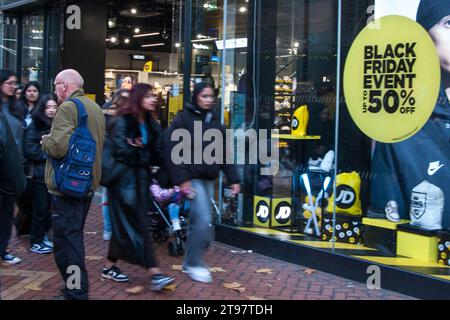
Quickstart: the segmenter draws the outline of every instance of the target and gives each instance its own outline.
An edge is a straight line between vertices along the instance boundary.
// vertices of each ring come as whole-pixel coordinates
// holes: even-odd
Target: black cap
[[[448,15],[450,15],[450,0],[421,0],[418,11],[417,16],[417,22],[419,23],[428,31],[443,18]]]

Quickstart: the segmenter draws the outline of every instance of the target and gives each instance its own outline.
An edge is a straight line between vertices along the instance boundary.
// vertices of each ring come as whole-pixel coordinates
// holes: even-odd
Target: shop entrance
[[[183,85],[181,36],[183,7],[183,0],[165,1],[161,0],[133,1],[135,2],[114,0],[109,2],[107,24],[105,82],[104,92],[107,105],[112,102],[114,95],[118,93],[120,89],[130,89],[135,83],[148,83],[154,86],[160,100],[160,107],[155,116],[160,120],[163,127],[167,126],[181,108],[183,99],[182,92]]]

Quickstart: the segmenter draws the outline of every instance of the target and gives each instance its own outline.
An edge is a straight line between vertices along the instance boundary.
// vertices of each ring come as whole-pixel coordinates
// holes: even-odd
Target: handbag
[[[114,143],[113,139],[108,135],[106,135],[104,143],[102,161],[102,171],[100,185],[105,186],[103,187],[108,187],[112,185],[124,174],[127,169],[127,166],[116,159],[114,155],[113,156]]]

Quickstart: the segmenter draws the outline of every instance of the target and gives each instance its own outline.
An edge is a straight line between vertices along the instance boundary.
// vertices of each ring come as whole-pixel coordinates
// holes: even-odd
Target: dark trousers
[[[65,298],[69,300],[87,300],[89,287],[87,271],[85,265],[84,234],[84,227],[86,219],[92,200],[92,195],[85,198],[79,199],[62,196],[58,196],[52,195],[52,211],[51,209],[54,241],[54,256],[55,260],[66,286],[64,293]]]
[[[33,207],[33,211],[31,233],[31,243],[41,243],[45,235],[49,230],[51,226],[50,203],[50,196],[47,189],[46,185],[43,183],[32,183],[31,186],[33,201],[32,199]]]
[[[14,215],[15,205],[16,198],[14,196],[10,196],[0,195],[0,256],[5,256],[6,252],[11,235]]]

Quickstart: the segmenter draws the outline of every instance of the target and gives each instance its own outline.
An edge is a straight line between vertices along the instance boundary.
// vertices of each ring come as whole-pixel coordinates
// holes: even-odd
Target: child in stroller
[[[153,204],[160,216],[162,225],[157,223],[153,224],[154,229],[153,236],[155,241],[162,242],[168,240],[171,234],[175,237],[175,240],[169,242],[169,254],[173,256],[184,254],[184,247],[183,243],[186,239],[186,231],[187,223],[184,215],[185,215],[188,209],[188,202],[183,195],[178,185],[168,189],[161,187],[160,183],[155,179],[153,179],[150,188],[153,200]]]

